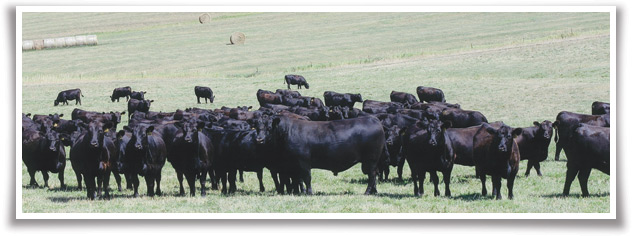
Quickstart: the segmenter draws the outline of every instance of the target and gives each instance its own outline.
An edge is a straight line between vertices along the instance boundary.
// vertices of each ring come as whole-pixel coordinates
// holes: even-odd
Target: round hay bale
[[[65,41],[65,45],[68,47],[76,46],[76,41],[75,37],[65,37],[64,39]]]
[[[244,44],[245,42],[245,37],[244,33],[240,32],[236,32],[231,35],[230,40],[231,44]]]
[[[87,39],[85,35],[78,35],[80,36],[75,36],[76,44],[77,46],[81,46],[86,45],[86,41]]]
[[[44,47],[44,40],[33,40],[34,48],[34,49],[39,50],[43,49]]]
[[[211,18],[209,14],[207,13],[205,13],[200,16],[199,17],[199,22],[202,24],[209,23],[211,20]]]
[[[23,50],[33,50],[34,48],[34,44],[32,40],[26,40],[24,41],[23,42]]]
[[[64,38],[56,38],[55,37],[54,42],[56,48],[61,48],[66,46],[66,44]]]
[[[51,48],[55,48],[55,40],[53,39],[44,39],[44,48],[50,49]]]
[[[98,43],[97,36],[95,35],[87,35],[86,38],[86,45],[97,45]]]

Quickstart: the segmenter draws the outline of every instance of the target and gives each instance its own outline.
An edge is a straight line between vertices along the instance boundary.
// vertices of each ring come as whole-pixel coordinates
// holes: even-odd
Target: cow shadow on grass
[[[574,193],[570,194],[567,196],[563,196],[562,193],[549,194],[539,195],[542,197],[547,198],[591,198],[606,197],[610,196],[610,193],[608,192],[602,192],[604,193],[591,194],[587,197],[582,197],[581,194],[582,193]]]
[[[470,193],[468,194],[463,194],[451,197],[451,199],[465,201],[473,201],[488,200],[492,200],[496,198],[490,195],[483,196],[482,194],[478,193]]]

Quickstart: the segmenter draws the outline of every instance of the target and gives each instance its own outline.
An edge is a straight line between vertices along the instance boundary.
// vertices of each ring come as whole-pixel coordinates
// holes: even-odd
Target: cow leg
[[[514,196],[513,193],[513,189],[515,178],[517,174],[517,170],[515,170],[510,173],[507,179],[508,197],[509,200],[512,200]]]
[[[438,186],[439,182],[437,173],[435,172],[437,171],[431,171],[429,172],[432,183],[433,181],[434,189],[434,196],[440,196],[440,192]]]
[[[227,172],[222,171],[221,174],[221,176],[219,177],[222,183],[222,191],[221,189],[222,194],[226,194],[228,193],[227,182]]]
[[[132,179],[130,174],[126,174],[128,173],[124,174],[126,182],[126,189],[132,190],[133,188],[131,180]]]
[[[560,157],[560,154],[562,150],[562,146],[559,142],[561,141],[558,141],[557,145],[556,143],[555,161],[559,161]]]
[[[403,176],[402,178],[404,163],[405,165],[405,158],[401,158],[399,163],[398,164],[397,170],[398,178],[399,181],[403,181]]]
[[[567,170],[565,183],[564,185],[563,196],[568,196],[569,194],[571,185],[577,175],[579,170],[577,168],[567,165]]]
[[[96,181],[97,187],[97,197],[99,197],[99,199],[102,195],[102,190],[103,180],[101,174],[97,174],[96,179],[97,177],[97,183]]]
[[[35,176],[36,170],[28,169],[29,174],[30,178],[30,181],[29,186],[38,186],[37,182],[35,180]]]
[[[198,97],[197,95],[197,103],[200,104],[201,104],[200,99],[199,95]]]
[[[85,186],[86,184],[87,195],[88,199],[93,200],[95,199],[95,176],[84,176]]]
[[[179,184],[179,191],[180,189],[179,195],[184,197],[185,193],[183,186],[183,175],[182,173],[178,171],[177,173],[177,177]]]
[[[414,187],[414,196],[421,196],[420,191],[419,193],[418,180],[418,175],[416,170],[413,169],[415,168],[411,168],[411,174],[412,180]]]
[[[147,174],[146,173],[145,178],[147,189],[147,196],[152,197],[154,196],[154,178],[151,174]]]
[[[110,175],[111,171],[107,171],[104,175],[105,175],[102,179],[103,188],[105,193],[104,198],[105,199],[110,199],[111,197],[109,193],[109,187]]]
[[[581,169],[579,172],[578,177],[582,193],[582,197],[588,197],[589,195],[588,189],[587,186],[588,179],[590,175],[591,171],[591,168],[587,168],[585,169]]]
[[[44,187],[49,187],[48,182],[49,176],[47,172],[48,171],[43,170],[42,172],[41,170],[44,181]]]
[[[527,163],[527,168],[525,173],[525,177],[528,177],[530,175],[530,171],[531,169],[534,165],[534,161],[530,159],[529,159]]]
[[[263,184],[263,169],[261,169],[257,171],[257,177],[259,182],[260,192],[265,192],[265,188]]]
[[[121,178],[120,174],[118,172],[114,172],[114,177],[117,184],[117,187],[119,192],[122,191]]]
[[[539,177],[543,176],[540,168],[540,162],[536,162],[534,165],[535,168],[538,176],[541,176]]]
[[[447,197],[451,197],[450,185],[451,177],[451,170],[447,171],[444,171],[443,174],[443,178],[445,186],[445,196]]]
[[[64,170],[61,170],[58,174],[58,178],[60,182],[60,185],[62,189],[65,189],[66,187],[64,180]]]
[[[384,180],[387,181],[388,181],[388,177],[390,173],[390,165],[388,165],[388,162],[386,166],[385,165],[384,174]]]
[[[162,196],[161,188],[160,187],[161,177],[161,173],[159,172],[156,177],[156,189],[155,194],[158,196]]]
[[[78,190],[81,191],[82,191],[82,175],[79,173],[75,171],[78,187]]]
[[[185,174],[185,177],[189,186],[190,192],[190,196],[193,197],[195,196],[195,182],[196,178],[195,174]]]
[[[230,186],[228,192],[231,193],[235,193],[236,191],[236,178],[237,170],[230,170],[228,174],[228,181]]]
[[[204,97],[205,101],[205,104],[209,103],[208,102],[208,98],[206,97]]]
[[[302,171],[302,173],[300,179],[302,179],[305,184],[305,193],[308,195],[312,195],[313,193],[311,185],[311,171],[310,169],[306,169],[306,171]],[[299,183],[300,185],[300,181],[298,181]]]
[[[479,177],[481,181],[482,187],[482,196],[486,196],[487,195],[486,182],[486,176],[487,175],[483,174],[478,173]]]
[[[492,196],[496,195],[496,200],[500,200],[502,199],[501,188],[501,176],[499,175],[493,175],[492,178],[493,189]]]
[[[271,177],[272,178],[275,185],[275,190],[276,188],[277,193],[282,194],[283,194],[283,189],[281,183],[280,184],[279,179],[278,172],[270,170],[269,170]]]
[[[243,183],[244,182],[243,173],[244,173],[243,169],[239,169],[239,182]]]
[[[205,188],[206,180],[206,175],[207,175],[206,171],[202,171],[202,173],[200,177],[201,195],[202,197],[206,196],[206,186]]]
[[[138,176],[137,174],[132,174],[134,175],[131,175],[132,182],[134,194],[134,198],[140,197],[139,196],[138,189],[139,185],[139,181]]]

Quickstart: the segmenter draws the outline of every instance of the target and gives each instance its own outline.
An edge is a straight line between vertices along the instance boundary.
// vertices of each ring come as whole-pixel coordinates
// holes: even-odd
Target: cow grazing
[[[180,195],[185,195],[184,189],[182,184],[183,176],[186,178],[190,191],[190,196],[195,196],[195,183],[196,179],[200,178],[201,192],[202,197],[206,195],[206,190],[205,186],[207,173],[213,161],[214,155],[214,148],[210,138],[201,131],[206,126],[205,122],[193,119],[180,122],[174,124],[180,127],[168,156],[168,160],[176,171],[178,180],[180,185]]]
[[[476,111],[463,110],[454,108],[447,108],[442,111],[440,115],[440,119],[445,122],[446,121],[451,121],[454,128],[464,128],[479,125],[483,123],[487,123],[488,121],[484,115],[480,112]]]
[[[590,173],[593,168],[601,171],[609,176],[610,170],[610,128],[580,124],[572,133],[569,141],[569,145],[566,145],[564,149],[568,159],[567,166],[566,180],[564,185],[563,196],[568,196],[572,182],[578,176],[582,194],[582,197],[589,197],[587,183]]]
[[[124,173],[130,176],[134,191],[134,197],[139,197],[138,188],[139,184],[138,175],[144,176],[147,186],[147,195],[151,197],[155,194],[159,196],[162,195],[160,187],[161,177],[161,171],[165,163],[167,156],[166,144],[159,133],[154,133],[155,126],[140,125],[133,128],[124,125],[124,130],[132,134],[125,148],[125,154],[119,162],[119,170]]]
[[[563,111],[557,114],[556,120],[553,124],[553,128],[555,129],[555,135],[556,147],[555,160],[558,161],[560,154],[562,150],[567,144],[570,136],[573,131],[582,123],[596,126],[605,127],[610,127],[610,114],[600,115],[587,115]]]
[[[433,101],[442,102],[446,102],[444,94],[442,90],[440,89],[430,87],[418,86],[416,90],[419,98],[420,103],[421,102],[428,102]]]
[[[30,186],[39,186],[35,180],[35,173],[41,170],[44,181],[44,187],[48,187],[48,181],[49,177],[48,172],[57,173],[60,183],[60,188],[65,188],[64,177],[64,171],[66,164],[66,155],[63,143],[64,136],[61,135],[54,130],[44,133],[32,128],[25,128],[22,133],[22,158],[30,177]]]
[[[435,120],[431,120],[426,122],[422,121],[406,129],[402,129],[402,152],[409,164],[414,185],[414,196],[420,196],[424,194],[423,185],[426,171],[430,173],[431,179],[434,185],[434,195],[439,197],[440,193],[438,188],[439,180],[436,171],[442,172],[445,186],[445,196],[451,196],[451,192],[449,187],[451,174],[454,162],[454,155],[450,147],[450,143],[445,134],[445,130],[451,126],[449,121],[445,123]],[[419,181],[419,187],[416,185]]]
[[[132,114],[136,111],[143,112],[148,112],[150,108],[151,104],[155,100],[144,100],[130,99],[128,103],[128,119],[130,119],[131,115]]]
[[[398,102],[403,104],[407,104],[409,106],[418,102],[417,98],[412,94],[403,92],[392,91],[390,95],[391,102]]]
[[[112,102],[116,101],[119,102],[119,100],[121,97],[125,97],[126,98],[126,102],[128,101],[132,93],[132,91],[131,87],[127,86],[125,87],[115,88],[113,91],[112,95],[110,97]]]
[[[536,121],[533,122],[534,126],[525,128],[522,128],[522,132],[515,140],[519,147],[520,155],[521,160],[528,160],[525,176],[529,176],[530,171],[532,167],[535,167],[538,176],[542,176],[540,168],[540,163],[548,158],[548,148],[553,135],[553,131],[552,122],[546,120],[540,123]]]
[[[118,156],[118,150],[111,138],[106,137],[104,133],[108,133],[110,128],[112,128],[112,123],[102,123],[99,121],[93,121],[88,124],[87,129],[77,138],[70,151],[70,161],[77,177],[77,181],[80,190],[82,177],[84,179],[87,192],[87,196],[91,201],[96,197],[101,195],[101,188],[105,189],[105,199],[110,197],[108,188],[111,171],[111,160]],[[97,177],[97,182],[94,181]]]
[[[349,109],[352,109],[355,103],[358,102],[363,102],[363,100],[361,94],[339,93],[338,93],[331,91],[327,91],[323,94],[325,101],[325,105],[329,107],[339,105],[337,106],[349,107]]]
[[[493,187],[492,195],[498,200],[502,199],[501,188],[501,178],[507,178],[508,198],[513,200],[513,185],[518,170],[520,159],[520,154],[518,146],[514,138],[521,134],[522,128],[512,128],[501,123],[500,127],[494,127],[489,124],[483,123],[475,135],[473,141],[473,159],[475,164],[476,174],[481,180],[482,184],[482,194],[484,197],[487,193],[485,183],[486,175],[491,175]]]
[[[594,102],[593,102],[591,106],[592,108],[592,115],[600,115],[609,114],[610,112],[610,104],[608,103],[596,101]]]
[[[269,161],[270,169],[278,170],[282,174],[286,174],[293,178],[305,182],[306,194],[312,194],[311,179],[311,169],[316,168],[330,170],[335,174],[347,170],[358,162],[362,163],[362,172],[369,176],[368,184],[365,194],[377,194],[376,185],[377,165],[383,151],[385,135],[380,121],[373,117],[362,117],[358,118],[332,121],[307,121],[292,119],[285,116],[273,117],[267,133],[263,135],[266,143],[270,143],[278,155],[273,155]]]
[[[145,99],[144,96],[146,93],[146,91],[133,91],[130,96],[131,99],[143,100]]]
[[[209,103],[208,102],[209,99],[212,104],[214,101],[215,96],[213,94],[213,90],[212,92],[211,88],[202,86],[195,86],[194,91],[197,98],[197,103],[200,104],[200,97],[204,98],[205,99],[205,103]]]
[[[309,85],[303,76],[299,75],[285,75],[284,79],[284,84],[287,83],[288,90],[290,89],[290,85],[298,85],[298,89],[301,89],[302,86],[305,86],[306,89],[309,89]]]
[[[362,111],[373,114],[384,113],[394,113],[399,109],[400,109],[404,108],[402,104],[401,103],[391,102],[383,102],[371,100],[366,100],[363,102],[363,106]]]
[[[72,90],[67,90],[59,92],[57,97],[54,101],[54,106],[56,106],[60,103],[67,105],[69,105],[68,101],[71,100],[76,100],[76,104],[82,105],[81,102],[81,97],[84,97],[80,89],[70,89]]]

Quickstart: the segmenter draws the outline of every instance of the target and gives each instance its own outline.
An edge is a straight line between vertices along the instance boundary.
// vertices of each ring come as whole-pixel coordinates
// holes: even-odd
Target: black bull
[[[372,117],[363,117],[351,119],[331,121],[310,121],[298,120],[282,116],[272,118],[269,132],[265,132],[266,145],[272,145],[276,153],[269,156],[269,167],[279,172],[301,180],[305,183],[307,195],[312,193],[311,182],[311,168],[330,170],[336,174],[350,168],[359,162],[362,163],[362,172],[368,175],[368,184],[365,194],[376,194],[376,179],[378,163],[382,153],[385,141],[384,131],[379,120]],[[261,140],[259,134],[257,139]]]

